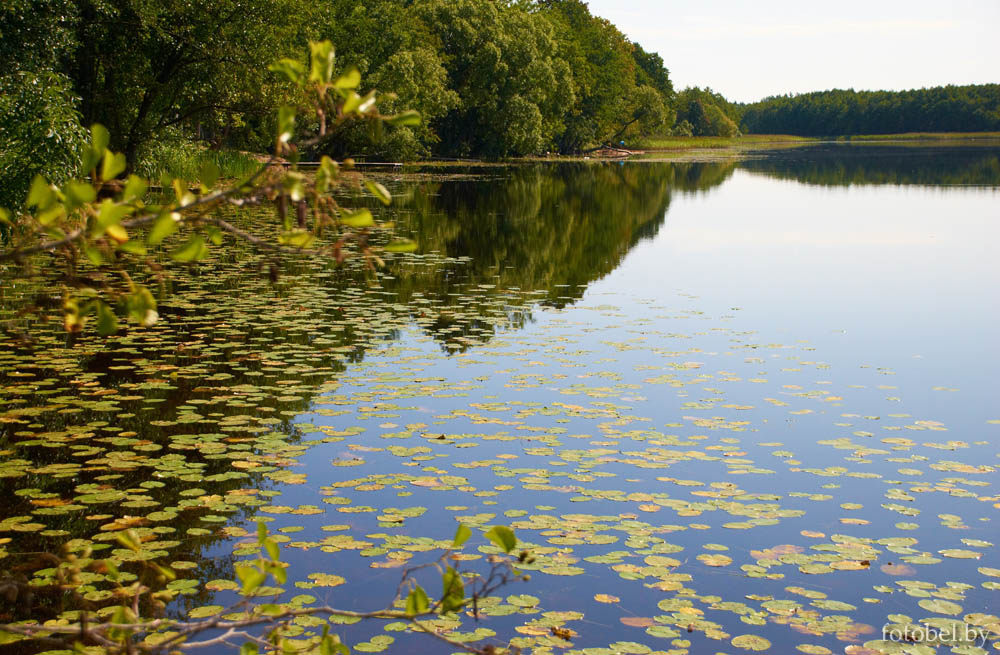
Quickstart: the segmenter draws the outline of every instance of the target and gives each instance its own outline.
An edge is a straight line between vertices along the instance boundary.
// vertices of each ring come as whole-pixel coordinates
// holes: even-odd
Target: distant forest
[[[833,90],[789,96],[771,97],[756,103],[734,107],[743,133],[825,136],[919,132],[969,132],[1000,131],[1000,84],[938,87],[897,92],[880,91]]]

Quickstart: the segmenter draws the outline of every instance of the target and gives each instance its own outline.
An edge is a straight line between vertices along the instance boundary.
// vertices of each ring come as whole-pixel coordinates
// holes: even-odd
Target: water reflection
[[[513,167],[503,177],[462,182],[432,182],[409,189],[400,205],[400,220],[420,241],[422,250],[469,259],[462,267],[447,269],[435,280],[410,275],[394,282],[404,299],[415,289],[435,291],[440,297],[447,297],[454,284],[491,284],[501,288],[543,292],[539,299],[557,308],[581,296],[588,284],[610,273],[637,242],[656,235],[667,215],[672,193],[708,190],[722,184],[733,172],[734,164],[623,164],[596,164],[529,165]]]
[[[258,273],[255,254],[231,248],[198,267],[178,273],[169,300],[161,306],[164,322],[152,330],[104,341],[89,336],[67,348],[56,321],[17,319],[23,305],[52,292],[42,266],[31,279],[4,277],[0,317],[10,326],[36,334],[34,343],[7,337],[0,365],[0,493],[10,500],[0,510],[0,526],[17,582],[28,585],[43,564],[15,553],[52,551],[70,538],[106,545],[117,528],[136,527],[148,539],[149,552],[165,552],[171,560],[196,563],[196,570],[180,568],[189,581],[231,577],[232,554],[219,555],[220,543],[242,535],[240,524],[266,508],[270,514],[297,512],[294,520],[316,512],[316,494],[290,491],[305,480],[297,467],[300,456],[356,436],[352,406],[364,418],[398,410],[388,405],[414,390],[395,391],[389,378],[369,396],[338,394],[345,372],[368,364],[368,355],[414,329],[430,335],[449,353],[463,351],[529,324],[537,303],[571,310],[586,289],[615,270],[636,246],[660,233],[677,193],[711,192],[734,178],[735,164],[592,164],[515,166],[483,178],[396,184],[398,222],[419,237],[424,256],[394,259],[377,280],[311,260],[286,264],[276,284]],[[798,151],[739,164],[752,173],[816,184],[997,184],[997,151],[923,152],[870,148],[862,150]],[[0,620],[18,616],[55,616],[63,608],[57,598],[0,607]],[[468,387],[427,376],[417,390],[431,397],[436,389],[465,394]],[[623,353],[634,349],[635,368],[602,372],[610,379],[649,364],[647,351],[618,344]],[[709,401],[686,401],[675,413],[712,409]],[[537,400],[536,382],[517,379],[523,397]],[[205,605],[213,594],[201,585],[188,602]],[[377,471],[384,474],[398,455],[382,453]],[[302,428],[296,421],[309,410],[320,425]],[[413,408],[407,431],[426,417],[422,408]],[[583,418],[606,421],[613,411],[608,407]],[[703,422],[697,430],[743,428]],[[590,477],[578,480],[588,494],[598,487]],[[670,371],[688,371],[688,362],[670,362]],[[619,393],[603,381],[594,394]],[[606,424],[607,437],[630,439]],[[551,457],[540,448],[520,457]],[[724,343],[705,350],[726,353],[732,346]],[[543,425],[554,445],[557,426]],[[581,421],[573,404],[565,420]],[[747,230],[760,234],[760,223],[749,221]],[[318,536],[313,529],[302,534],[303,542]],[[746,194],[729,216],[746,207]],[[608,326],[621,318],[608,309]],[[594,450],[595,466],[608,453]],[[772,285],[786,295],[789,283]],[[483,364],[482,376],[497,374]],[[745,278],[749,266],[735,265]],[[745,376],[757,375],[754,361]]]
[[[792,180],[805,184],[826,186],[875,185],[932,185],[997,186],[1000,182],[1000,146],[933,147],[835,144],[755,153],[755,157],[740,163],[740,169],[774,178]]]
[[[48,580],[35,571],[49,566],[16,553],[54,552],[67,540],[106,546],[116,530],[134,528],[147,540],[148,551],[182,562],[198,562],[198,571],[231,578],[231,556],[208,557],[219,541],[241,535],[240,525],[269,503],[276,486],[298,483],[293,467],[298,456],[323,439],[304,441],[293,421],[371,348],[392,339],[414,322],[454,353],[490,339],[499,330],[523,326],[537,300],[559,307],[580,297],[588,284],[612,271],[638,240],[657,234],[675,190],[709,189],[730,175],[733,166],[519,166],[487,180],[415,184],[403,190],[399,216],[435,256],[398,259],[375,281],[356,271],[336,271],[324,260],[285,262],[277,282],[270,282],[255,254],[237,246],[215,251],[210,259],[175,275],[157,327],[104,340],[90,335],[67,343],[57,319],[58,291],[44,261],[28,275],[16,270],[2,279],[4,350],[0,365],[0,493],[10,499],[0,511],[0,530],[17,538],[0,548],[15,564],[3,583],[22,590]],[[0,608],[0,618],[56,616],[66,608],[60,593],[49,597],[35,589],[30,603],[17,599]],[[202,587],[186,601],[205,604],[210,594]]]

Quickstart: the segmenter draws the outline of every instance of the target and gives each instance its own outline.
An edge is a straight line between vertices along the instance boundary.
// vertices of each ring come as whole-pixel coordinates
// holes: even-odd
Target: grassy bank
[[[1000,140],[1000,132],[984,132],[962,133],[957,132],[941,133],[916,132],[914,133],[888,134],[860,135],[852,135],[836,137],[837,141],[853,142],[912,141],[978,141],[989,140],[993,141]]]
[[[638,140],[630,146],[646,150],[659,150],[705,148],[741,148],[745,149],[794,144],[798,145],[814,143],[833,142],[896,142],[991,141],[1000,140],[1000,132],[985,132],[963,133],[956,132],[942,133],[919,132],[915,133],[856,135],[848,135],[824,137],[806,137],[789,135],[750,134],[737,137],[704,137],[656,136]]]
[[[821,139],[788,135],[745,135],[738,137],[709,137],[659,136],[650,137],[639,140],[628,146],[648,150],[658,150],[704,148],[730,148],[767,146],[775,144],[802,143],[815,143]]]
[[[248,177],[260,167],[260,160],[252,154],[234,150],[212,150],[190,142],[179,144],[167,143],[154,145],[137,166],[137,172],[150,180],[159,180],[165,177],[198,180],[206,165],[213,164],[217,167],[222,178],[232,179]]]

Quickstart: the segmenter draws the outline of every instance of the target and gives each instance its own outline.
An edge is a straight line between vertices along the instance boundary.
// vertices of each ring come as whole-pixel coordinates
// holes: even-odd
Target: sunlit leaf
[[[185,244],[171,251],[170,256],[176,261],[186,263],[195,262],[200,260],[207,256],[208,252],[208,247],[203,237],[199,235],[192,235]]]
[[[429,599],[425,591],[419,586],[415,586],[410,592],[406,599],[406,613],[410,616],[416,616],[427,612],[429,608]]]
[[[333,72],[335,53],[333,45],[330,41],[309,42],[311,61],[309,81],[323,83],[330,82]]]
[[[495,544],[505,552],[509,553],[515,549],[517,544],[517,540],[513,530],[508,527],[499,525],[493,527],[486,532],[484,536]]]
[[[112,153],[109,149],[104,152],[101,173],[101,179],[107,181],[115,178],[126,170],[127,162],[124,154],[120,153]]]
[[[374,220],[370,211],[366,209],[360,209],[353,212],[345,214],[341,214],[339,218],[340,223],[349,227],[356,228],[362,228],[369,227],[374,225]]]
[[[392,200],[392,197],[388,190],[380,183],[370,180],[366,180],[365,185],[366,187],[372,195],[379,199],[382,204],[387,206],[391,204]]]
[[[456,531],[452,544],[452,548],[457,549],[462,547],[471,536],[472,533],[469,527],[460,523]]]

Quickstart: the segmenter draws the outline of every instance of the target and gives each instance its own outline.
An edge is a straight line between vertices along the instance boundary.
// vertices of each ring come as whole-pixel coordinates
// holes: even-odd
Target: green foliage
[[[4,74],[20,71],[65,71],[64,65],[78,45],[75,31],[80,19],[80,3],[73,0],[5,0],[0,6],[0,70]]]
[[[76,174],[86,133],[80,126],[75,97],[65,76],[49,71],[38,72],[19,71],[0,75],[0,180],[0,206],[15,209],[20,208],[33,178],[40,173],[57,182],[62,182]]]
[[[331,2],[325,28],[351,63],[360,67],[379,88],[399,97],[385,106],[393,112],[404,106],[419,110],[425,121],[419,128],[389,129],[377,140],[363,124],[349,127],[340,142],[343,151],[326,151],[332,154],[363,154],[376,158],[406,159],[427,154],[450,156],[502,157],[532,154],[551,150],[574,152],[602,143],[617,134],[628,135],[651,133],[672,123],[669,102],[674,92],[661,58],[634,45],[610,23],[592,15],[580,0],[551,0],[535,3],[499,3],[486,0],[419,0],[409,3],[375,0],[360,5],[346,0]]]
[[[430,145],[436,144],[439,139],[431,124],[458,106],[460,100],[458,94],[448,87],[448,74],[439,56],[433,49],[425,47],[394,53],[373,76],[372,81],[376,88],[390,90],[394,96],[382,103],[383,111],[391,113],[419,107],[421,120],[409,126],[402,126],[389,132],[381,143],[375,145],[371,155],[392,159],[410,160],[430,155]]]
[[[749,133],[783,133],[807,136],[874,134],[893,134],[915,132],[983,132],[1000,130],[1000,83],[968,86],[949,86],[897,92],[875,91],[834,90],[789,96],[772,97],[747,106],[742,115],[742,129]]]
[[[260,162],[258,158],[246,153],[230,150],[212,150],[193,142],[177,129],[170,129],[163,131],[156,140],[148,142],[142,150],[134,172],[153,181],[168,178],[199,179],[203,170],[209,165],[217,167],[221,178],[246,178],[259,168]]]
[[[165,3],[125,0],[113,3],[89,3],[81,14],[76,32],[79,43],[69,68],[76,91],[80,96],[84,124],[99,122],[109,127],[114,139],[112,146],[122,151],[133,164],[142,146],[171,126],[185,126],[225,141],[240,132],[252,141],[255,125],[265,124],[274,110],[288,98],[287,88],[266,74],[266,66],[278,57],[297,52],[308,29],[312,5],[302,0],[265,0],[248,4],[233,0],[198,0],[182,3]]]
[[[632,118],[631,106],[635,98],[636,62],[632,55],[634,46],[610,23],[591,15],[586,4],[577,0],[546,0],[542,5],[545,14],[554,26],[559,37],[560,55],[567,63],[573,75],[573,85],[576,101],[566,119],[566,129],[558,138],[559,150],[565,152],[581,150],[590,145],[598,145],[612,136],[622,125]]]
[[[517,7],[477,0],[425,0],[414,5],[414,15],[430,29],[432,39],[439,44],[442,59],[446,62],[451,83],[462,102],[440,120],[438,130],[445,151],[452,154],[500,157],[536,153],[549,143],[561,128],[561,116],[573,99],[568,68],[554,60],[556,49],[551,26],[539,14],[531,14]]]
[[[676,136],[706,136],[733,137],[741,135],[738,126],[740,118],[740,107],[727,101],[724,97],[708,88],[689,87],[678,93],[674,101],[676,113],[676,124],[672,133]]]
[[[259,151],[267,148],[275,111],[295,98],[291,84],[319,61],[331,72],[336,66],[365,75],[372,87],[357,90],[359,100],[374,86],[383,91],[383,112],[394,113],[413,108],[424,118],[401,124],[348,121],[306,150],[310,155],[363,156],[376,159],[407,160],[435,155],[502,158],[554,150],[575,152],[619,136],[647,134],[671,125],[672,83],[660,57],[632,43],[610,23],[592,15],[581,0],[547,0],[535,3],[476,0],[353,1],[264,0],[246,5],[238,0],[197,0],[185,3],[153,3],[142,0],[121,0],[111,3],[14,0],[0,11],[0,61],[10,60],[7,70],[60,71],[68,80],[84,125],[99,123],[109,127],[112,148],[124,154],[129,167],[151,177],[187,172],[199,165],[197,149],[186,141],[206,141],[219,148]],[[333,50],[311,54],[309,62],[294,55],[307,38],[324,35],[346,56],[335,60]],[[263,75],[268,64],[278,58],[281,79]],[[41,30],[42,18],[54,27]]]
[[[326,606],[311,606],[316,600],[279,603],[277,596],[264,603],[258,599],[277,587],[264,587],[270,578],[276,586],[288,581],[288,563],[282,562],[279,541],[271,537],[264,522],[258,522],[255,548],[257,557],[235,564],[234,571],[241,600],[231,607],[226,617],[232,639],[237,635],[251,638],[240,647],[240,654],[282,653],[350,654],[350,650],[337,635],[330,633],[326,618],[366,619],[403,621],[447,644],[474,653],[493,653],[492,645],[479,650],[450,635],[441,634],[427,619],[457,612],[469,602],[475,602],[519,577],[511,558],[494,560],[487,574],[474,574],[468,586],[461,571],[444,563],[448,550],[437,565],[441,575],[442,595],[434,603],[408,573],[404,573],[400,588],[411,588],[404,600],[397,596],[389,607],[365,613]],[[90,546],[59,561],[56,571],[66,593],[89,588],[80,579],[91,571],[105,571],[118,588],[109,596],[118,602],[91,616],[88,609],[70,613],[76,618],[54,625],[30,621],[0,625],[0,645],[42,638],[71,647],[83,640],[102,644],[86,651],[95,655],[111,655],[124,652],[148,654],[194,652],[230,644],[229,639],[215,640],[201,635],[218,627],[210,614],[178,621],[141,615],[142,606],[160,610],[179,593],[168,584],[178,578],[173,567],[142,556],[144,540],[138,532],[130,529],[115,532],[114,538],[126,551],[137,556],[142,568],[154,573],[167,589],[159,592],[140,583],[125,585],[126,578],[119,570],[122,557],[94,560]],[[496,525],[485,536],[501,543],[508,554],[518,545],[510,528]],[[299,618],[322,617],[323,632],[318,637],[304,632],[291,621]],[[468,538],[472,531],[460,524],[458,535]],[[524,550],[518,560],[531,559]]]
[[[344,260],[346,243],[354,241],[368,262],[382,262],[369,242],[370,231],[378,228],[370,209],[344,209],[331,194],[338,184],[339,166],[325,158],[317,175],[311,179],[295,168],[273,167],[274,160],[252,165],[244,158],[213,158],[198,150],[171,161],[169,156],[158,162],[165,187],[173,192],[153,202],[145,196],[150,182],[133,174],[125,182],[115,179],[127,169],[126,157],[110,147],[114,137],[103,125],[93,125],[90,138],[64,173],[79,171],[81,177],[57,184],[36,173],[27,192],[27,210],[14,220],[4,213],[4,227],[12,232],[10,247],[0,254],[0,260],[25,260],[35,253],[61,251],[66,263],[63,309],[65,329],[71,333],[82,331],[93,314],[99,334],[108,335],[119,329],[118,315],[128,317],[133,323],[147,328],[158,320],[156,297],[148,288],[132,280],[135,273],[163,280],[163,255],[178,264],[192,265],[206,258],[211,248],[222,245],[225,233],[271,252],[294,254],[306,251],[330,256],[337,262]],[[328,42],[312,42],[308,69],[293,60],[282,60],[272,67],[290,79],[319,121],[321,138],[329,121],[335,127],[346,121],[362,119],[380,127],[382,118],[375,106],[376,92],[358,93],[362,78],[355,68],[336,74],[333,46]],[[226,204],[274,202],[278,221],[277,239],[247,233],[227,223],[216,210]],[[275,157],[298,157],[298,133],[295,108],[283,105],[278,112]],[[383,204],[391,203],[391,195],[383,185],[369,180],[365,189]],[[233,188],[213,189],[221,174],[234,172],[236,167],[242,179]],[[78,261],[94,266],[96,278],[78,282]],[[412,242],[398,238],[390,243],[392,253],[416,249]],[[388,119],[402,125],[413,124],[413,115],[406,113]],[[189,174],[198,184],[171,175],[177,171]],[[332,236],[334,240],[311,250],[322,236]],[[30,139],[21,139],[29,144],[17,150],[30,157]]]
[[[494,526],[484,535],[491,541],[506,553],[510,553],[516,546],[517,541],[513,530],[505,526]]]

